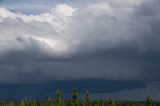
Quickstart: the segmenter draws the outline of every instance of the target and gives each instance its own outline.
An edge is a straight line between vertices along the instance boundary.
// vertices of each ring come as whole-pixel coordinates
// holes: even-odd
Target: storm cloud
[[[155,81],[159,81],[160,67],[159,65],[160,61],[160,55],[159,57],[160,49],[159,37],[160,31],[160,2],[157,0],[121,0],[119,1],[107,0],[94,1],[86,2],[86,5],[78,5],[77,7],[73,7],[73,2],[71,5],[65,4],[56,4],[50,11],[36,14],[27,13],[27,14],[10,10],[4,7],[0,7],[0,83],[39,83],[57,80],[92,79],[121,80],[141,80],[150,82]]]

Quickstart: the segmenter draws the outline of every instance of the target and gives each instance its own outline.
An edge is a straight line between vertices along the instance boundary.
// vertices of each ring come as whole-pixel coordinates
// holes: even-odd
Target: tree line
[[[128,101],[116,101],[111,98],[109,98],[105,100],[101,100],[99,99],[95,100],[91,100],[91,96],[88,90],[87,90],[85,95],[83,99],[84,100],[79,100],[78,97],[78,92],[76,88],[74,88],[71,93],[70,98],[67,100],[63,100],[61,96],[61,91],[59,90],[56,91],[54,95],[54,98],[45,98],[47,99],[43,101],[35,100],[31,100],[26,98],[19,101],[12,101],[8,102],[4,100],[0,101],[0,106],[160,106],[160,101],[154,101],[149,97],[147,97],[146,101],[141,102],[131,101],[132,100]]]

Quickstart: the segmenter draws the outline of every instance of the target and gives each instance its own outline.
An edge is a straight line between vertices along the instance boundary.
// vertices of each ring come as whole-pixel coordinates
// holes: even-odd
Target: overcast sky
[[[0,0],[0,83],[6,84],[29,83],[40,83],[63,80],[72,80],[101,79],[119,81],[138,81],[146,84],[146,88],[133,90],[131,91],[118,91],[121,93],[134,94],[135,91],[140,92],[149,92],[152,94],[158,94],[155,96],[159,96],[160,87],[154,85],[160,82],[160,4],[160,0],[83,0],[37,0],[36,1],[30,0]]]

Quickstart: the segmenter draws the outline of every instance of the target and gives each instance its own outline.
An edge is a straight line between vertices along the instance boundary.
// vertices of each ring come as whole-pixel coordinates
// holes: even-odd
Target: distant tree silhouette
[[[70,101],[69,106],[79,106],[80,105],[78,99],[78,93],[76,88],[75,87],[72,91]]]
[[[144,105],[149,106],[154,106],[153,100],[149,97],[147,97],[146,104]]]
[[[54,105],[57,106],[64,106],[64,103],[62,99],[61,98],[61,94],[60,90],[57,90],[55,93],[54,101]]]
[[[111,98],[108,98],[105,104],[107,105],[105,106],[116,106],[116,105],[115,101]]]
[[[91,100],[89,91],[87,89],[86,94],[83,101],[83,106],[91,106]]]

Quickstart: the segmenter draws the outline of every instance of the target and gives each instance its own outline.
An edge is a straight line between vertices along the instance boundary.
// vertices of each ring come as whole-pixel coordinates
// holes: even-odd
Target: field
[[[0,105],[1,106],[160,106],[160,101],[154,101],[149,97],[146,98],[146,101],[140,101],[142,102],[135,101],[129,100],[131,101],[116,101],[111,98],[109,98],[105,100],[101,100],[97,99],[98,100],[92,100],[89,91],[86,91],[86,95],[84,96],[83,100],[79,100],[78,97],[78,93],[76,89],[73,89],[71,93],[70,98],[67,100],[65,100],[61,99],[61,94],[60,90],[57,90],[54,95],[54,98],[47,98],[43,101],[36,100],[32,100],[28,98],[23,99],[19,101],[9,101],[1,100]]]

